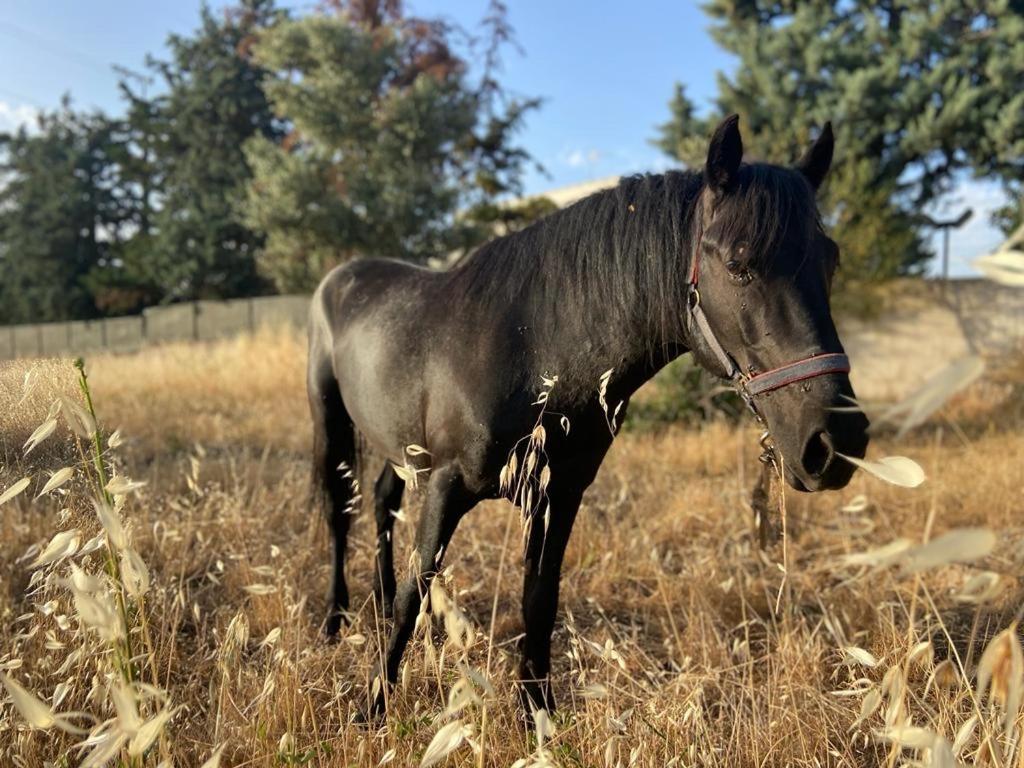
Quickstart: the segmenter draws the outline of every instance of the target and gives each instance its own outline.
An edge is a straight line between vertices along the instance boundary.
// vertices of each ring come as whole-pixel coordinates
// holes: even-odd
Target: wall
[[[859,398],[869,401],[898,399],[913,391],[930,376],[961,357],[974,353],[989,358],[1015,356],[1024,353],[1024,290],[1003,286],[984,280],[961,280],[950,282],[943,291],[941,282],[918,287],[927,289],[896,303],[896,307],[871,320],[843,319],[837,322],[844,345],[853,365],[851,379]]]

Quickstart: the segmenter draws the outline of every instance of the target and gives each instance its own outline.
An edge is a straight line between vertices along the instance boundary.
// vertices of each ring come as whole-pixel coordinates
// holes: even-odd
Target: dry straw
[[[0,573],[7,588],[0,596],[0,763],[21,766],[411,765],[625,766],[1020,765],[1022,653],[1014,621],[1020,600],[1020,427],[994,411],[992,423],[961,421],[953,432],[941,423],[958,418],[949,404],[898,439],[880,432],[873,451],[912,455],[929,477],[915,490],[890,485],[860,473],[844,493],[788,497],[787,573],[759,552],[743,503],[758,447],[746,429],[711,423],[701,430],[619,434],[599,479],[587,494],[566,559],[553,661],[560,711],[522,719],[515,696],[520,580],[506,551],[516,516],[498,503],[482,505],[461,527],[431,599],[437,612],[422,618],[389,704],[390,720],[379,728],[353,725],[375,667],[384,630],[370,596],[375,538],[358,517],[351,536],[352,621],[336,646],[317,635],[329,562],[325,531],[308,501],[308,443],[301,340],[278,334],[199,347],[180,345],[92,361],[88,383],[104,418],[98,418],[68,367],[35,362],[0,372],[5,385],[0,466]],[[505,490],[537,507],[552,476],[547,460],[554,430],[572,429],[549,410],[506,464]],[[424,470],[431,458],[410,445],[407,465]],[[58,421],[49,437],[28,441],[52,417]],[[396,546],[408,546],[409,526],[399,525]],[[109,435],[94,425],[122,427]]]

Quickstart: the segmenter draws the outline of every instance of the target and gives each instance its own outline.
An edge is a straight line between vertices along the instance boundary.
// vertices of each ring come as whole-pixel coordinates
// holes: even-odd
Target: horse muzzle
[[[841,489],[848,484],[856,469],[853,464],[844,460],[840,454],[860,458],[864,458],[869,440],[867,429],[869,425],[868,419],[860,412],[850,413],[832,413],[823,425],[808,430],[796,460],[784,464],[787,482],[796,490],[810,492]]]

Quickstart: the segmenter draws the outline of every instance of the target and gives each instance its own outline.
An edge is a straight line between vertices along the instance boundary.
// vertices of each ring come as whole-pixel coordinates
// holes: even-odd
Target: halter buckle
[[[778,472],[778,464],[773,442],[769,431],[765,430],[759,440],[759,444],[762,449],[762,454],[758,457],[761,463],[772,466]]]

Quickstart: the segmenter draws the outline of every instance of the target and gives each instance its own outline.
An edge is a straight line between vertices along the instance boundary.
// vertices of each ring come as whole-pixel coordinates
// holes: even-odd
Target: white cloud
[[[0,132],[12,132],[24,125],[31,129],[35,127],[38,110],[34,107],[24,104],[16,105],[0,100]]]
[[[588,149],[577,148],[572,150],[563,151],[560,158],[562,162],[570,167],[579,168],[596,165],[601,159],[601,153],[596,149],[592,148]]]

